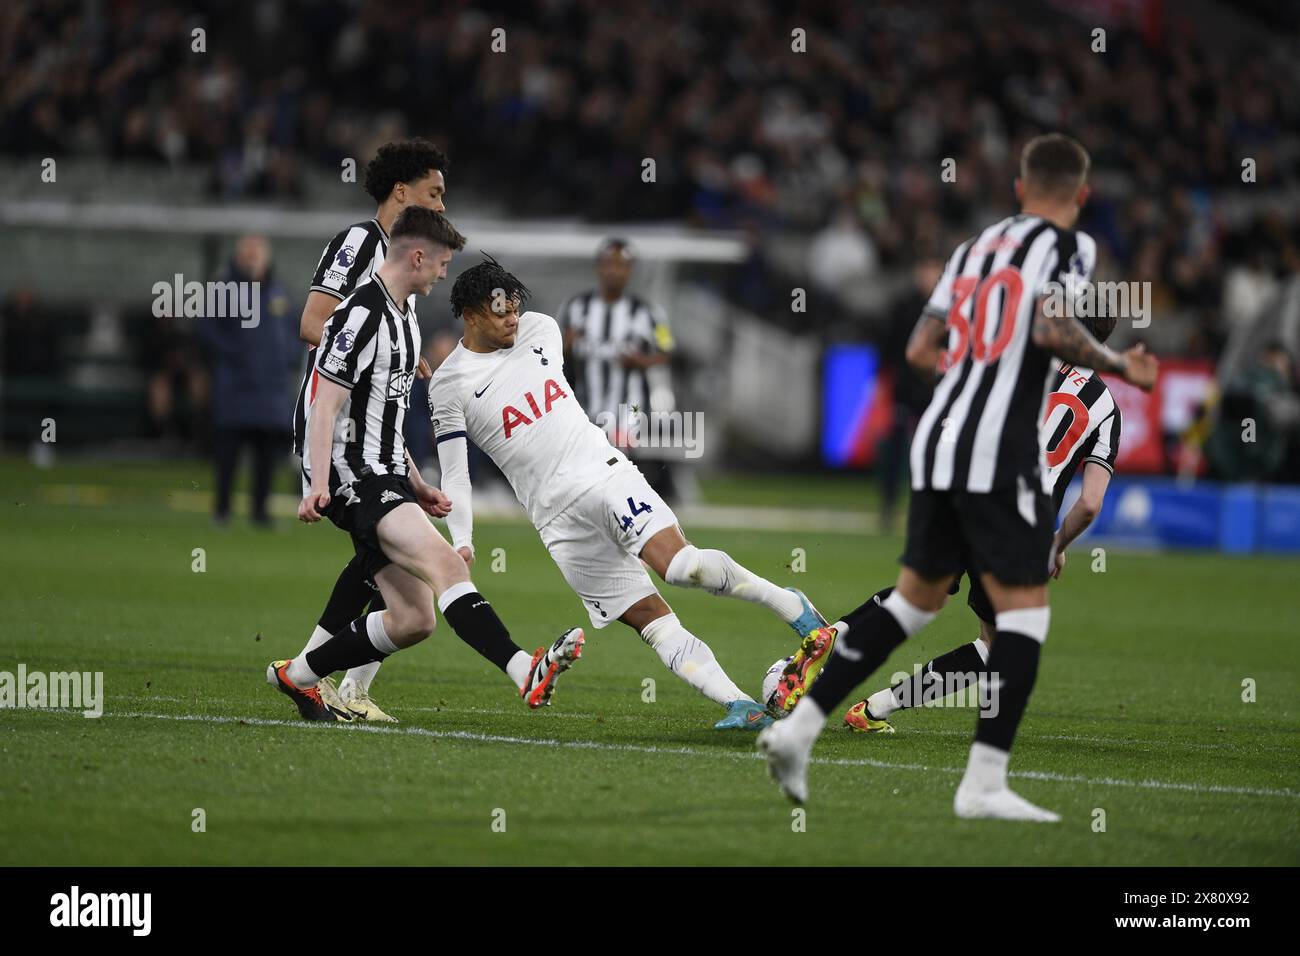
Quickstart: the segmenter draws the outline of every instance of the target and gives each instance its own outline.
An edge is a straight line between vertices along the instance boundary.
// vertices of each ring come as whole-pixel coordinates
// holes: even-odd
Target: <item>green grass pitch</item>
[[[529,713],[500,674],[460,643],[443,623],[431,639],[386,663],[373,688],[376,699],[403,721],[398,726],[306,726],[264,681],[266,663],[299,650],[350,547],[334,528],[283,522],[276,532],[213,529],[201,508],[210,481],[204,466],[60,466],[42,473],[12,460],[0,465],[4,487],[0,575],[5,595],[0,670],[103,671],[107,704],[102,719],[48,710],[0,710],[0,863],[9,864],[1175,864],[1300,864],[1300,666],[1297,662],[1298,564],[1295,560],[1110,552],[1100,574],[1079,550],[1052,591],[1053,621],[1038,684],[1012,762],[1017,790],[1065,817],[1056,827],[955,820],[950,805],[975,718],[971,709],[944,708],[899,714],[894,737],[863,738],[831,725],[817,746],[806,817],[798,818],[769,781],[750,734],[711,730],[721,711],[672,677],[627,627],[590,631],[585,658],[563,679],[551,709]],[[836,533],[687,530],[695,543],[722,548],[780,585],[799,585],[830,616],[841,615],[895,577],[898,538]],[[528,526],[514,523],[480,523],[475,579],[522,645],[532,648],[587,617]],[[744,688],[755,694],[766,666],[792,649],[792,635],[760,608],[665,587],[669,602]],[[974,635],[972,615],[959,602],[894,656],[863,692]],[[789,507],[800,484],[772,484],[769,497]],[[789,569],[794,548],[806,549],[806,574]],[[827,487],[836,507],[848,500],[842,480]],[[504,548],[505,572],[489,570],[492,549]],[[205,549],[206,571],[192,571],[194,548]],[[814,505],[822,485],[810,481],[803,500]],[[191,828],[197,807],[206,813],[205,833]],[[1256,701],[1243,702],[1245,679],[1254,680]],[[760,482],[735,494],[762,499]]]

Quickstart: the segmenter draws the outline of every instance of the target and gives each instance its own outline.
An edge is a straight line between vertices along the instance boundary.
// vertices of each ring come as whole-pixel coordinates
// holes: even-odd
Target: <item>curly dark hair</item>
[[[381,147],[365,169],[364,190],[379,203],[385,202],[398,182],[411,183],[427,175],[431,169],[446,173],[449,167],[449,160],[439,148],[427,140],[417,138],[389,143]]]
[[[462,318],[466,309],[474,310],[489,303],[497,297],[498,291],[519,307],[532,295],[531,291],[516,277],[499,264],[490,254],[483,253],[485,261],[468,268],[457,277],[453,285],[450,296],[451,309],[454,317]]]

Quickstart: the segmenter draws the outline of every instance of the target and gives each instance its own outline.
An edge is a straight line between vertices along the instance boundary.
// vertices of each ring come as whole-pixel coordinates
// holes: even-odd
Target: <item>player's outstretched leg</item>
[[[954,799],[954,812],[961,818],[990,818],[1042,822],[1059,822],[1060,816],[1026,801],[1008,787],[1007,774],[1010,752],[1035,682],[1041,649],[1049,628],[1051,611],[1045,604],[1045,589],[1039,587],[1037,597],[1044,603],[999,611],[996,616],[996,638],[987,664],[998,691],[994,706],[980,713],[967,767]],[[997,608],[1018,602],[1007,599],[1007,592],[1030,590],[1002,588],[986,574],[983,581]]]
[[[763,606],[785,621],[803,639],[827,623],[800,590],[782,588],[746,569],[725,552],[714,549],[702,549],[688,543],[678,528],[674,526],[660,530],[647,542],[640,555],[666,582],[675,586],[700,588],[712,594],[736,598]]]
[[[516,644],[488,601],[471,583],[466,562],[429,523],[418,506],[408,501],[385,516],[378,526],[378,536],[384,553],[396,564],[419,576],[438,597],[438,607],[459,637],[506,674],[531,708],[549,704],[557,678],[580,656],[585,637],[580,629],[572,629],[547,648],[539,648],[531,656]]]
[[[461,638],[506,672],[520,693],[534,708],[550,701],[557,677],[580,656],[583,638],[580,628],[566,633],[550,647],[529,655],[514,643],[487,600],[472,586],[464,561],[431,526],[418,506],[406,502],[386,514],[378,523],[377,538],[384,555],[393,561],[374,574],[389,609],[361,616],[319,646],[284,665],[284,675],[293,688],[319,696],[319,682],[325,675],[382,660],[399,649],[422,641],[436,626],[433,595],[439,593],[438,606]]]
[[[827,714],[835,710],[854,688],[882,664],[897,646],[929,623],[944,600],[950,579],[926,580],[904,566],[896,589],[879,606],[871,599],[831,627],[837,638],[831,658],[818,678],[794,708],[789,717],[762,731],[758,746],[768,759],[769,771],[788,798],[801,803],[808,797],[806,772],[813,745],[824,726]],[[905,598],[908,593],[934,610],[928,610]]]
[[[992,633],[986,638],[982,632],[980,639],[960,646],[931,660],[920,671],[888,688],[883,689],[852,706],[844,717],[844,724],[856,733],[895,733],[887,719],[897,711],[922,706],[927,702],[966,690],[972,682],[987,680]],[[993,630],[982,623],[982,629]]]
[[[654,650],[667,668],[703,695],[726,708],[728,713],[714,725],[716,729],[759,729],[771,723],[771,719],[760,705],[741,690],[728,676],[709,646],[686,629],[660,595],[653,594],[637,602],[619,618],[638,632],[644,642]]]

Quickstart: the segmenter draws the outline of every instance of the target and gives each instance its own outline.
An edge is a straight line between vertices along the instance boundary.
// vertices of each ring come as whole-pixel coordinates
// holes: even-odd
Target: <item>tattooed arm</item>
[[[925,381],[933,382],[937,376],[937,367],[944,350],[944,340],[946,328],[943,318],[930,311],[924,311],[918,320],[911,334],[906,350],[906,360]]]
[[[1157,359],[1145,352],[1144,346],[1137,345],[1120,354],[1098,342],[1095,337],[1074,318],[1067,314],[1052,316],[1047,314],[1040,300],[1032,331],[1032,337],[1035,344],[1068,362],[1098,371],[1118,374],[1131,383],[1149,392],[1154,385],[1158,368]]]

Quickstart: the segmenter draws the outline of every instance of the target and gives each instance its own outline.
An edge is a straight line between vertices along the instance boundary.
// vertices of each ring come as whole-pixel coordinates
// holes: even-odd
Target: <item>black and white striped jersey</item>
[[[1040,296],[1057,292],[1075,297],[1091,278],[1095,260],[1095,242],[1086,234],[1060,228],[1040,217],[1021,214],[1002,220],[956,248],[924,311],[947,322],[948,348],[943,359],[944,374],[916,430],[909,455],[913,489],[986,492],[1019,484],[1049,492],[1047,471],[1038,433],[1049,388],[1050,354],[1032,342],[1031,331]]]
[[[620,419],[620,405],[627,413],[650,412],[651,383],[646,369],[624,368],[619,357],[628,352],[644,354],[668,353],[673,349],[672,335],[664,312],[635,296],[624,295],[612,304],[605,301],[598,291],[588,291],[574,297],[560,310],[559,323],[565,331],[574,330],[578,335],[573,344],[571,377],[578,390],[578,398],[590,417],[597,422],[616,422],[620,429],[627,424]]]
[[[395,302],[381,278],[376,275],[344,300],[326,322],[315,366],[316,375],[345,387],[350,393],[334,423],[330,484],[331,493],[360,479],[381,474],[408,475],[403,428],[420,353],[421,337],[413,303],[409,299],[404,308]],[[303,473],[309,480],[313,466],[308,449],[303,461]],[[308,407],[308,425],[315,406]]]
[[[358,285],[368,280],[384,261],[388,244],[388,236],[377,220],[373,219],[350,226],[335,235],[325,247],[311,282],[310,290],[331,295],[341,300],[352,294]],[[295,453],[302,456],[304,449],[306,416],[315,392],[316,380],[315,375],[316,347],[308,347],[307,361],[295,408],[293,428]]]
[[[1040,430],[1040,436],[1055,513],[1059,512],[1067,487],[1084,462],[1095,462],[1113,473],[1120,446],[1121,420],[1120,410],[1105,382],[1092,369],[1056,362],[1051,378],[1051,390]]]

